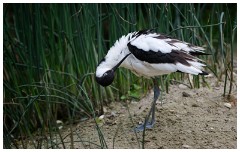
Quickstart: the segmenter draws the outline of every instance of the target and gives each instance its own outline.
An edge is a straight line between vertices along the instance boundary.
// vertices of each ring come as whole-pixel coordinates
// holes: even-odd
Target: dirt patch
[[[180,148],[178,149],[187,148],[195,149],[198,148],[209,148],[222,149],[229,148],[233,149],[237,148],[237,97],[237,87],[235,83],[233,89],[231,99],[227,100],[222,97],[224,82],[218,82],[215,78],[211,77],[212,78],[206,78],[210,85],[210,88],[206,87],[202,87],[198,89],[190,89],[179,84],[170,86],[169,93],[162,92],[161,98],[157,101],[156,108],[156,125],[151,129],[146,129],[143,141],[143,132],[134,133],[134,129],[138,124],[143,123],[146,116],[150,109],[153,98],[153,91],[150,92],[138,102],[133,101],[128,103],[120,102],[112,102],[105,110],[103,121],[98,123],[103,136],[104,140],[99,139],[99,133],[96,128],[96,125],[93,119],[83,121],[71,127],[63,124],[63,129],[60,130],[61,134],[61,139],[58,134],[57,134],[47,138],[47,142],[40,148],[101,148],[101,141],[107,145],[107,148],[123,149],[144,148],[154,148],[167,149]],[[30,141],[26,141],[28,148],[34,148],[31,143],[36,141],[28,140]],[[56,147],[49,147],[49,145],[53,145],[56,144]],[[73,140],[74,145],[70,145]],[[61,144],[64,142],[65,147]]]
[[[156,125],[151,129],[147,129],[145,133],[144,148],[225,148],[237,148],[237,119],[236,96],[236,85],[234,91],[234,94],[230,102],[225,100],[222,96],[223,90],[223,82],[218,82],[213,78],[207,78],[207,81],[210,82],[210,89],[207,87],[203,87],[199,89],[179,88],[179,85],[171,85],[169,94],[163,93],[161,101],[159,98],[156,107]],[[104,115],[104,123],[100,123],[100,128],[102,132],[108,148],[142,148],[143,132],[134,133],[133,128],[140,123],[143,122],[150,108],[153,97],[153,92],[151,92],[138,102],[132,102],[128,104],[128,107],[122,103],[118,102],[113,102],[110,106],[106,107],[106,111]],[[94,121],[92,119],[78,124],[74,128],[76,135],[74,138],[85,142],[76,142],[74,146],[76,148],[100,148],[96,145],[100,145],[99,138]],[[231,107],[229,109],[225,103],[229,102]],[[63,131],[63,134],[67,134],[69,131]],[[131,114],[129,116],[128,108]],[[132,117],[133,123],[130,121]]]

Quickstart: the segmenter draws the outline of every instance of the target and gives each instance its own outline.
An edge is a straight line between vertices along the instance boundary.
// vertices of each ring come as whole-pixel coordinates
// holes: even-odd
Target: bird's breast
[[[161,69],[161,64],[151,64],[147,62],[139,60],[135,57],[133,56],[135,55],[131,55],[122,63],[121,67],[122,67],[126,68],[130,70],[135,74],[138,76],[143,76],[147,78],[148,78],[160,75],[168,74],[175,71],[173,71],[165,70],[165,68]]]

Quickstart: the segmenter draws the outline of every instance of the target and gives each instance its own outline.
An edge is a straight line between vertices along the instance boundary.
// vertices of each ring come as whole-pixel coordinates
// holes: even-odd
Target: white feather
[[[180,63],[177,63],[176,65],[178,70],[182,72],[188,73],[190,74],[199,75],[197,74],[202,73],[202,71],[198,69],[193,66],[187,66]]]
[[[131,55],[122,63],[121,67],[124,67],[130,70],[136,74],[136,75],[140,76],[144,76],[148,78],[159,75],[168,74],[176,71],[176,68],[174,64],[151,64],[147,62],[143,62],[137,59],[132,55]]]
[[[165,73],[167,73],[176,72],[177,70],[176,66],[174,65],[176,64],[162,63],[160,64],[151,64],[152,67],[157,71],[165,71]]]
[[[166,42],[163,40],[152,37],[155,35],[151,34],[153,35],[141,35],[135,39],[130,42],[132,46],[133,45],[135,46],[139,49],[144,50],[142,51],[147,51],[151,50],[156,52],[161,51],[163,53],[170,53],[173,49],[177,49],[177,48],[170,45]]]
[[[97,77],[101,77],[105,72],[111,69],[119,63],[126,55],[130,53],[127,47],[128,39],[128,38],[130,34],[126,35],[128,36],[123,36],[118,40],[115,43],[110,49],[105,57],[105,61],[99,64],[99,65],[96,70],[96,75]]]
[[[207,66],[199,62],[192,61],[188,61],[188,63],[189,63],[193,66],[199,69],[200,69],[204,66]]]
[[[187,52],[194,50],[193,49],[189,47],[188,46],[188,45],[184,43],[177,42],[172,44],[178,48],[178,50],[183,50]]]

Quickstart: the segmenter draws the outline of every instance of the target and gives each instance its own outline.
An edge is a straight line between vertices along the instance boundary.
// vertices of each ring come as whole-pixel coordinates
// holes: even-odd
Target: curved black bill
[[[114,72],[121,64],[131,53],[127,54],[116,66],[113,67]]]

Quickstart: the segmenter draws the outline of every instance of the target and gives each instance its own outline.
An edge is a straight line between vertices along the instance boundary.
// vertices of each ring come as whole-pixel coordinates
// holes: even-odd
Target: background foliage
[[[232,82],[232,74],[234,50],[234,45],[236,42],[236,22],[237,18],[236,4],[4,4],[3,15],[3,42],[4,46],[3,50],[4,98],[3,108],[4,112],[3,118],[4,134],[4,148],[19,148],[15,140],[16,139],[20,140],[22,147],[25,147],[24,140],[27,137],[34,138],[34,131],[39,130],[41,135],[54,132],[59,132],[57,127],[56,120],[62,120],[71,125],[77,121],[89,118],[94,117],[103,113],[103,105],[119,100],[136,98],[140,98],[142,93],[146,93],[151,87],[151,81],[143,78],[138,78],[129,71],[125,69],[118,69],[114,83],[109,87],[104,88],[95,83],[94,73],[98,62],[102,59],[109,49],[119,37],[133,31],[143,29],[155,28],[156,32],[161,32],[188,42],[205,47],[207,51],[211,55],[204,58],[207,62],[208,66],[208,70],[220,79],[225,75],[225,82],[229,81]],[[162,89],[167,91],[171,80],[183,81],[184,74],[170,74],[172,75],[160,77]],[[192,87],[198,87],[201,85],[198,77],[194,77]],[[231,86],[225,85],[225,90],[222,95],[231,94]],[[34,148],[41,148],[41,144],[37,143]]]

